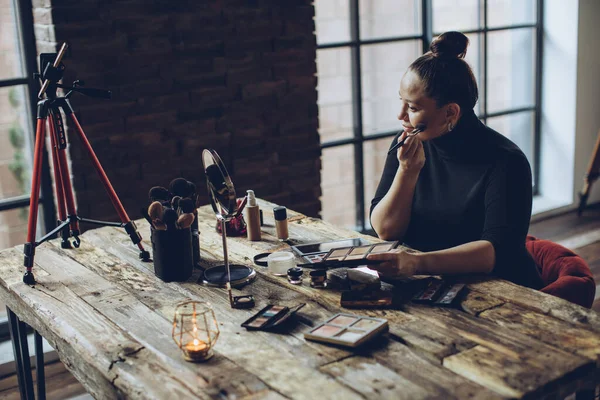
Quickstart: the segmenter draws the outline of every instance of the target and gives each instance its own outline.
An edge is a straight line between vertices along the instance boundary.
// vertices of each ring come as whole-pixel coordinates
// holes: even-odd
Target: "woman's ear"
[[[461,109],[459,105],[456,103],[450,103],[447,105],[446,114],[446,119],[447,123],[451,123],[455,127],[457,123],[460,116]]]

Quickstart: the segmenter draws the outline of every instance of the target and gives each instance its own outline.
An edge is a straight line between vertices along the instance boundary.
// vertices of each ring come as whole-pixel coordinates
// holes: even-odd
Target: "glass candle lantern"
[[[187,301],[177,305],[174,316],[172,336],[174,341],[182,351],[185,359],[192,362],[201,362],[207,360],[213,356],[213,348],[219,336],[219,328],[213,311],[209,304],[205,302],[193,301]]]

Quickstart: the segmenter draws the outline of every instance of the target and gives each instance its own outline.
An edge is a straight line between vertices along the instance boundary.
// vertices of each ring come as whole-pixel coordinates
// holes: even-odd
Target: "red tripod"
[[[77,248],[80,244],[79,233],[79,221],[100,225],[123,227],[140,251],[140,258],[146,261],[150,260],[150,253],[143,248],[141,237],[134,222],[128,216],[76,117],[68,99],[75,91],[93,97],[111,98],[111,91],[77,87],[83,84],[76,80],[71,88],[57,83],[62,77],[64,66],[61,61],[67,47],[65,43],[59,53],[45,53],[40,55],[40,65],[44,82],[38,96],[40,100],[45,92],[48,97],[39,101],[37,107],[37,123],[28,225],[27,241],[24,246],[24,265],[26,269],[23,280],[26,284],[35,285],[35,280],[32,270],[34,262],[35,248],[52,237],[56,233],[61,232],[61,247],[71,249],[71,243],[68,239],[72,236],[74,240],[73,245]],[[67,146],[66,136],[60,111],[61,109],[71,121],[89,156],[119,216],[121,223],[100,221],[79,217],[76,210],[65,151]],[[52,152],[51,156],[53,165],[58,211],[58,226],[36,242],[35,239],[37,222],[41,171],[46,122],[49,124]],[[56,97],[57,88],[69,89],[68,93],[63,97]]]

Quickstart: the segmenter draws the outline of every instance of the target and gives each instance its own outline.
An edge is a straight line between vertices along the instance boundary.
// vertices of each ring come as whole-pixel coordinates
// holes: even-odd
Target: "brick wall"
[[[80,78],[89,86],[110,89],[113,93],[113,100],[91,99],[77,94],[71,98],[78,118],[130,217],[139,217],[139,208],[147,203],[147,190],[154,185],[167,185],[172,178],[182,176],[195,182],[200,189],[204,204],[208,202],[200,154],[207,146],[216,149],[226,163],[240,197],[248,189],[253,189],[258,196],[313,216],[320,212],[320,158],[316,80],[316,40],[314,34],[314,9],[311,0],[186,0],[179,1],[155,0],[102,1],[98,0],[33,0],[36,40],[39,53],[55,51],[64,40],[71,44],[71,52],[66,60],[65,83]],[[77,137],[70,132],[71,171],[80,215],[88,217],[117,219],[116,214]]]

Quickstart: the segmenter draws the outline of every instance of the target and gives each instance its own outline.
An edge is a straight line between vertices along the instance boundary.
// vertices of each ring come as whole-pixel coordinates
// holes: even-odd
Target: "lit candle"
[[[190,359],[197,360],[201,360],[206,359],[209,353],[209,348],[208,344],[203,341],[198,339],[194,339],[193,341],[189,342],[185,345],[185,349],[187,354]]]

